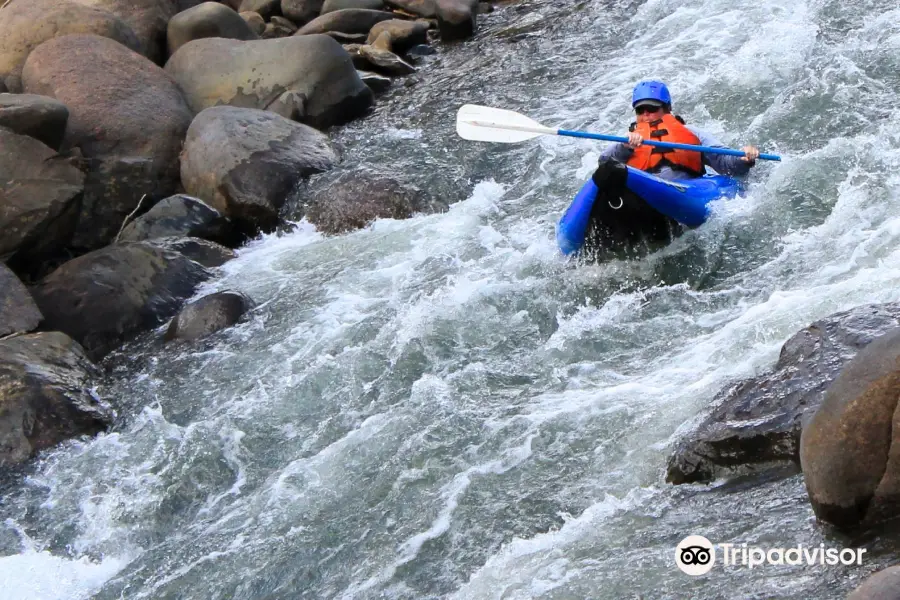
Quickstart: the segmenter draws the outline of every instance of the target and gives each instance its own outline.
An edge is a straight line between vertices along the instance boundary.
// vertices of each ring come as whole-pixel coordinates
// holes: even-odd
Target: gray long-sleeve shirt
[[[712,168],[716,173],[734,176],[743,176],[749,173],[751,165],[743,160],[738,156],[702,153],[703,164]],[[616,143],[610,145],[601,152],[600,158],[611,158],[624,163],[632,157],[633,150],[623,143]],[[663,166],[655,175],[663,179],[670,180],[688,179],[694,177],[689,173],[679,170],[675,170],[668,166]],[[726,147],[712,135],[692,127],[685,126],[699,138],[701,145],[713,147]]]

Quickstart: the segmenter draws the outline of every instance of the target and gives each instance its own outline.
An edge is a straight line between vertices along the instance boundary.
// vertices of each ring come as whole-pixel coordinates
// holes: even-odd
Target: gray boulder
[[[282,14],[295,23],[302,25],[314,19],[320,15],[323,4],[323,0],[281,0],[281,6]]]
[[[281,0],[242,0],[237,12],[255,12],[261,15],[265,20],[269,20],[274,16],[280,16],[282,13],[281,4]]]
[[[40,141],[54,150],[59,150],[64,137],[69,114],[67,107],[53,98],[29,94],[12,94],[0,93],[0,127],[5,127],[16,133],[32,137]]]
[[[18,278],[4,263],[0,262],[0,338],[13,333],[24,333],[36,329],[42,319],[42,315],[25,287]]]
[[[210,272],[197,263],[178,253],[160,249],[147,242],[118,243],[84,255],[64,264],[31,288],[32,295],[45,318],[43,327],[64,332],[80,343],[92,359],[98,359],[131,337],[160,325],[176,313],[184,299],[191,297],[197,286],[210,276]]]
[[[344,9],[327,13],[316,18],[299,29],[295,35],[301,36],[305,35],[320,34],[328,32],[338,32],[350,34],[368,33],[376,23],[393,19],[394,15],[390,12],[364,9]]]
[[[80,346],[65,334],[58,332],[45,332],[19,336],[0,341],[0,466],[7,467],[24,462],[37,452],[50,448],[67,439],[83,435],[94,435],[106,429],[112,418],[112,411],[95,397],[91,390],[100,375],[99,369],[89,360]]]
[[[84,249],[96,248],[112,240],[125,220],[145,195],[150,204],[175,192],[179,181],[179,152],[192,115],[178,86],[163,70],[144,57],[109,39],[90,35],[71,35],[56,38],[41,45],[31,53],[22,73],[26,91],[56,98],[68,107],[70,114],[63,147],[78,147],[91,165],[85,183],[85,196],[73,246]]]
[[[218,267],[233,259],[237,256],[232,249],[208,240],[194,237],[165,237],[148,240],[147,243],[157,248],[177,252],[206,268],[213,268]]]
[[[222,106],[205,109],[192,123],[185,142],[182,164],[182,181],[188,193],[205,200],[218,211],[232,219],[245,231],[271,230],[277,224],[278,212],[289,194],[304,177],[333,168],[339,159],[336,151],[326,136],[312,128],[289,120],[270,112],[251,109]]]
[[[246,296],[238,292],[224,291],[206,296],[185,306],[171,322],[165,334],[165,340],[195,340],[209,335],[237,323],[240,319],[253,305],[252,301]]]
[[[157,238],[172,237],[195,237],[215,241],[225,245],[236,245],[240,242],[234,233],[232,223],[218,211],[197,198],[183,194],[178,194],[162,200],[146,213],[127,225],[118,237],[118,241],[139,241]]]
[[[104,10],[118,17],[127,24],[136,35],[141,44],[143,54],[153,62],[160,65],[164,63],[166,56],[166,49],[165,45],[167,25],[170,19],[180,10],[178,1],[174,0],[75,0],[79,3]]]
[[[167,44],[169,57],[175,53],[180,47],[193,40],[202,38],[215,37],[243,40],[254,40],[259,38],[248,22],[232,9],[217,2],[204,2],[194,7],[177,14],[169,21],[167,28]]]
[[[821,319],[794,335],[783,345],[779,359],[770,373],[743,381],[722,391],[714,400],[709,414],[698,427],[678,443],[668,462],[667,481],[677,484],[710,481],[719,476],[750,468],[763,469],[769,464],[798,464],[802,422],[810,419],[822,402],[828,387],[837,377],[844,365],[875,338],[900,324],[900,303],[862,306]]]
[[[374,102],[371,92],[359,78],[348,53],[334,40],[323,34],[254,41],[243,41],[212,38],[196,40],[182,47],[172,57],[165,68],[184,90],[194,112],[218,105],[226,105],[275,111],[285,116],[296,115],[295,119],[318,128],[346,122],[364,114]]]

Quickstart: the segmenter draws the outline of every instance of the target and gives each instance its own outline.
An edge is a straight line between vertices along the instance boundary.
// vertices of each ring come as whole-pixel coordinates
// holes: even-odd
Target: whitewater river
[[[506,5],[482,19],[479,35],[422,60],[420,73],[382,98],[372,117],[331,133],[344,150],[345,166],[391,173],[453,203],[447,213],[383,222],[349,235],[325,239],[301,221],[294,232],[254,241],[200,292],[237,288],[259,304],[246,323],[192,346],[166,347],[148,341],[111,360],[112,375],[99,391],[114,402],[119,415],[114,430],[91,441],[66,444],[4,487],[0,513],[0,588],[5,599],[539,598],[842,598],[870,572],[897,559],[892,550],[870,542],[863,566],[717,568],[704,577],[688,577],[674,567],[674,546],[687,535],[767,547],[849,544],[815,523],[800,476],[676,487],[664,483],[665,460],[722,387],[770,368],[786,338],[813,320],[860,304],[900,300],[900,128],[890,120],[900,101],[900,12],[894,0],[723,0],[624,2],[533,0]],[[520,111],[550,126],[622,134],[631,120],[630,91],[635,82],[648,76],[668,81],[678,113],[735,148],[750,142],[785,159],[755,168],[745,197],[718,205],[710,222],[650,256],[589,266],[565,261],[555,248],[554,224],[597,162],[598,142],[550,137],[510,146],[467,142],[454,135],[455,110],[469,101]]]

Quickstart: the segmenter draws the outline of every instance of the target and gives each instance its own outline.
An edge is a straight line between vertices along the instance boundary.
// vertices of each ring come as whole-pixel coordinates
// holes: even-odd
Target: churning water
[[[384,97],[372,117],[334,132],[348,166],[392,173],[454,203],[446,213],[399,221],[382,220],[365,231],[324,239],[302,222],[293,233],[256,240],[205,290],[238,288],[259,303],[248,322],[193,346],[138,345],[112,361],[116,368],[101,392],[114,400],[120,415],[113,432],[48,453],[21,480],[7,485],[2,505],[0,584],[5,598],[242,598],[841,598],[868,573],[895,558],[889,549],[871,545],[863,567],[794,566],[714,570],[704,577],[691,578],[674,568],[674,547],[689,533],[715,541],[779,547],[847,544],[815,523],[800,476],[676,488],[663,482],[667,454],[723,386],[769,368],[787,337],[817,318],[863,303],[900,300],[900,131],[891,117],[900,101],[900,9],[893,0],[722,0],[625,2],[525,0],[484,16],[478,37],[425,58],[419,74]],[[590,265],[567,262],[555,250],[554,224],[596,163],[598,144],[552,136],[512,146],[465,142],[453,132],[456,109],[471,102],[521,111],[548,125],[621,134],[630,120],[630,89],[648,76],[669,82],[678,113],[735,147],[751,142],[785,159],[756,167],[746,196],[718,206],[710,222],[648,257]]]

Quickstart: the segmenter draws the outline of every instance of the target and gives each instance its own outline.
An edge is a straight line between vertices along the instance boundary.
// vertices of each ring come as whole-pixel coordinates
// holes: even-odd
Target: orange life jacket
[[[669,166],[674,169],[686,171],[699,176],[705,173],[701,152],[678,149],[664,148],[642,144],[634,152],[627,164],[637,169],[649,172],[654,172],[665,166]],[[701,143],[698,137],[687,128],[681,118],[667,113],[655,121],[632,124],[631,131],[636,131],[646,140],[661,141],[697,145]]]

